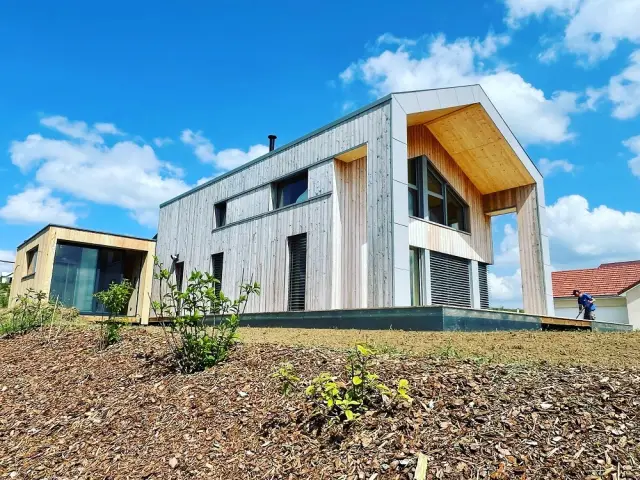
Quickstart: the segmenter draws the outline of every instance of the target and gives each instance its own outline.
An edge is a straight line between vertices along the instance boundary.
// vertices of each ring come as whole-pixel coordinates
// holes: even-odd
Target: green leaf
[[[358,376],[354,376],[352,379],[352,383],[357,386],[362,384],[362,378]]]
[[[353,412],[350,410],[345,410],[345,412],[344,412],[347,419],[347,421],[353,421],[355,417]]]

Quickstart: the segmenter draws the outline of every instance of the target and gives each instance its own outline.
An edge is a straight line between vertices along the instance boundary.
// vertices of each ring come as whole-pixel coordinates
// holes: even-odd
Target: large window
[[[27,266],[27,275],[31,275],[35,274],[36,270],[38,253],[38,246],[26,252]]]
[[[113,282],[119,283],[126,277],[136,284],[141,262],[141,253],[115,249],[89,247],[60,243],[56,246],[50,291],[50,299],[56,299],[63,305],[77,308],[81,313],[90,314],[104,313],[104,306],[93,297],[94,293],[108,289],[109,285]]]
[[[448,226],[457,230],[469,232],[468,207],[464,201],[436,170],[425,157],[418,157],[409,160],[408,182],[409,196],[409,214],[414,217],[425,218],[432,222]],[[426,169],[426,190],[424,186],[425,180],[424,169]],[[426,204],[426,210],[422,206]]]
[[[304,172],[277,182],[274,184],[275,202],[274,201],[275,208],[281,208],[290,205],[306,201],[308,197],[308,171]]]

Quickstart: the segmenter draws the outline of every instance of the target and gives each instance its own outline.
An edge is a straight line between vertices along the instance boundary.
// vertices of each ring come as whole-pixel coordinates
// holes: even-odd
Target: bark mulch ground
[[[428,458],[428,478],[553,479],[640,478],[640,371],[637,367],[567,366],[552,364],[511,364],[405,355],[379,355],[373,368],[385,383],[393,386],[401,378],[409,379],[413,404],[389,414],[366,414],[348,427],[312,428],[308,421],[311,411],[301,388],[285,399],[271,374],[284,361],[292,363],[305,381],[324,371],[343,373],[346,355],[343,350],[263,344],[240,345],[227,362],[201,374],[182,376],[171,372],[164,358],[163,337],[153,330],[131,329],[121,343],[103,352],[95,352],[95,331],[80,328],[65,334],[52,345],[45,345],[38,333],[0,342],[0,478],[157,478],[281,479],[412,479],[419,452]]]

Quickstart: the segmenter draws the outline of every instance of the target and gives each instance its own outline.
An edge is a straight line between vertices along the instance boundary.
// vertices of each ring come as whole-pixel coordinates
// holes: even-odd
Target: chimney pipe
[[[276,135],[270,134],[272,135],[268,135],[269,141],[269,150],[270,152],[274,150],[275,148],[275,141],[277,137]]]

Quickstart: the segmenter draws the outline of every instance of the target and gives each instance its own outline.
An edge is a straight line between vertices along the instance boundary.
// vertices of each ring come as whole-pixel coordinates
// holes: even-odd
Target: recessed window
[[[212,275],[220,283],[216,283],[214,287],[217,296],[219,295],[222,288],[223,263],[224,258],[223,252],[212,255]]]
[[[175,268],[174,272],[176,281],[176,287],[179,292],[183,291],[184,269],[184,262],[178,262],[175,264]]]
[[[36,270],[38,253],[38,246],[26,252],[27,262],[27,275],[35,274]]]
[[[409,201],[409,215],[421,218],[425,218],[432,222],[444,225],[462,231],[469,232],[468,206],[456,192],[434,168],[425,156],[409,159],[408,179]],[[424,168],[426,171],[426,192],[422,181]]]
[[[216,228],[218,228],[226,225],[226,220],[227,202],[225,201],[219,203],[214,206],[215,220],[215,224]]]
[[[308,197],[308,173],[306,170],[305,172],[282,180],[274,184],[275,200],[274,204],[276,208],[281,208],[290,205],[306,201]]]

